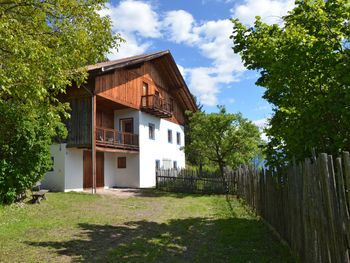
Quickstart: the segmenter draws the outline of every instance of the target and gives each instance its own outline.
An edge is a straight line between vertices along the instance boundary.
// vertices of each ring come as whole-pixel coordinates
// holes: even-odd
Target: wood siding
[[[96,127],[101,127],[110,129],[114,129],[114,115],[113,111],[109,111],[99,110],[97,107],[96,118]]]
[[[91,133],[91,97],[83,97],[81,98],[72,98],[69,100],[71,109],[71,118],[66,121],[68,131],[68,135],[67,142],[68,147],[91,147],[91,140],[92,142]]]
[[[166,120],[183,125],[185,121],[184,110],[184,105],[181,99],[179,88],[174,86],[169,76],[169,72],[163,70],[153,62],[147,62],[129,69],[118,69],[111,73],[96,77],[95,85],[96,87],[96,94],[102,97],[112,100],[116,102],[135,109],[140,109],[142,92],[143,83],[148,83],[148,93],[153,94],[157,91],[160,97],[166,100],[173,100],[174,104],[174,115]]]

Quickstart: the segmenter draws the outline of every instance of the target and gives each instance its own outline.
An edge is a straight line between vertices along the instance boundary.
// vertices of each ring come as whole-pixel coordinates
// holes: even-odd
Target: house
[[[57,191],[79,191],[89,188],[134,187],[138,188],[155,186],[155,167],[172,168],[185,167],[185,156],[182,149],[185,141],[184,134],[185,110],[196,111],[196,105],[172,56],[169,51],[161,51],[148,54],[100,63],[88,67],[89,76],[87,82],[79,87],[73,86],[68,88],[66,94],[59,99],[70,103],[71,111],[71,118],[66,121],[68,132],[68,138],[64,141],[51,146],[53,169],[46,174],[41,184],[46,188]]]

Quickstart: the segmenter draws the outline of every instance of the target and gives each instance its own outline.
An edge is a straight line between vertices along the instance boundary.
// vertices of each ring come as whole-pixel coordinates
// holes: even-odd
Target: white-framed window
[[[176,136],[177,145],[181,145],[181,135],[179,131],[178,133],[177,131]]]
[[[155,125],[153,123],[149,123],[149,139],[150,139],[154,140],[155,138]]]
[[[160,169],[160,160],[155,160],[155,166],[156,170]]]
[[[168,129],[168,143],[172,143],[173,141],[172,134],[172,130]]]
[[[171,169],[172,167],[172,161],[169,159],[163,159],[162,161],[163,165],[163,169]]]

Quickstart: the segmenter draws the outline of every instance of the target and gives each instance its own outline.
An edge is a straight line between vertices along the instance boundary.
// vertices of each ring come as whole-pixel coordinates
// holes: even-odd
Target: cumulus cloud
[[[259,131],[261,132],[261,136],[262,140],[267,141],[268,141],[268,137],[266,135],[263,131],[268,125],[268,118],[265,118],[261,119],[253,121],[254,124],[259,127]]]
[[[171,11],[166,13],[165,17],[162,24],[165,30],[170,35],[170,39],[176,43],[181,43],[183,42],[191,44],[198,41],[198,35],[193,33],[193,28],[195,21],[191,14],[183,10],[177,10]]]
[[[253,25],[255,20],[255,16],[260,16],[265,23],[272,24],[276,23],[277,24],[282,24],[282,17],[286,15],[288,11],[292,10],[294,6],[294,0],[244,0],[244,2],[238,5],[236,5],[230,10],[234,18],[238,18],[241,22],[247,25]]]
[[[212,65],[205,68],[197,68],[189,69],[190,87],[203,104],[210,106],[212,106],[219,104],[217,96],[220,92],[220,86],[223,84],[229,84],[238,81],[245,70],[240,57],[232,52],[232,43],[229,37],[232,30],[232,23],[227,19],[225,20],[209,21],[193,28],[193,32],[198,35],[198,41],[195,43],[197,48],[200,50],[202,55],[212,61]]]
[[[103,16],[107,15],[112,19],[113,29],[116,32],[121,33],[122,37],[127,41],[120,46],[118,54],[116,50],[112,50],[108,56],[110,59],[114,59],[124,57],[145,53],[147,49],[151,46],[151,41],[144,41],[147,39],[157,38],[161,37],[160,27],[161,27],[158,15],[152,8],[151,5],[145,2],[132,0],[125,0],[116,5],[107,3],[105,8],[100,11],[100,15]]]

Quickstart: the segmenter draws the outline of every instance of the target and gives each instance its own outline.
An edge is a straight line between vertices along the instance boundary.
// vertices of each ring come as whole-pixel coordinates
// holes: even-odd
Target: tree
[[[327,152],[331,154],[336,154],[342,149],[350,150],[350,74],[350,52],[349,48],[350,30],[350,6],[347,0],[298,0],[295,7],[287,16],[283,17],[283,26],[264,24],[257,16],[254,26],[249,28],[245,26],[236,19],[232,20],[234,29],[232,34],[234,52],[240,54],[245,65],[249,69],[260,71],[260,76],[256,84],[266,88],[264,98],[274,105],[274,114],[270,121],[270,127],[265,131],[270,139],[266,149],[267,158],[270,164],[282,163],[295,157],[299,160],[311,155],[312,150],[319,152]]]
[[[63,125],[57,117],[53,117],[49,114],[50,110],[45,105],[32,108],[27,104],[23,103],[19,103],[13,100],[9,100],[0,104],[0,165],[0,203],[12,203],[16,198],[19,193],[23,193],[26,189],[31,187],[36,182],[41,179],[42,175],[51,167],[50,146],[52,137],[57,135],[64,136],[66,131]]]
[[[255,156],[258,150],[258,146],[260,142],[260,136],[258,127],[248,120],[242,117],[241,113],[235,114],[227,113],[225,107],[219,107],[219,112],[207,114],[203,112],[196,112],[191,114],[189,118],[189,130],[188,134],[191,139],[191,143],[184,148],[192,152],[198,152],[201,156],[217,166],[219,169],[221,177],[224,178],[224,169],[226,166],[230,166],[234,168],[243,163],[246,163],[252,160]]]
[[[0,3],[0,107],[1,112],[0,147],[0,201],[12,202],[14,195],[19,193],[28,187],[42,176],[47,169],[50,162],[49,146],[52,138],[65,133],[57,133],[62,127],[61,116],[67,117],[66,111],[69,105],[59,102],[57,98],[60,93],[65,93],[66,87],[74,83],[81,84],[87,76],[86,65],[95,63],[103,59],[111,47],[118,47],[122,39],[111,31],[111,20],[107,17],[101,17],[97,12],[103,7],[105,0],[5,0]]]

